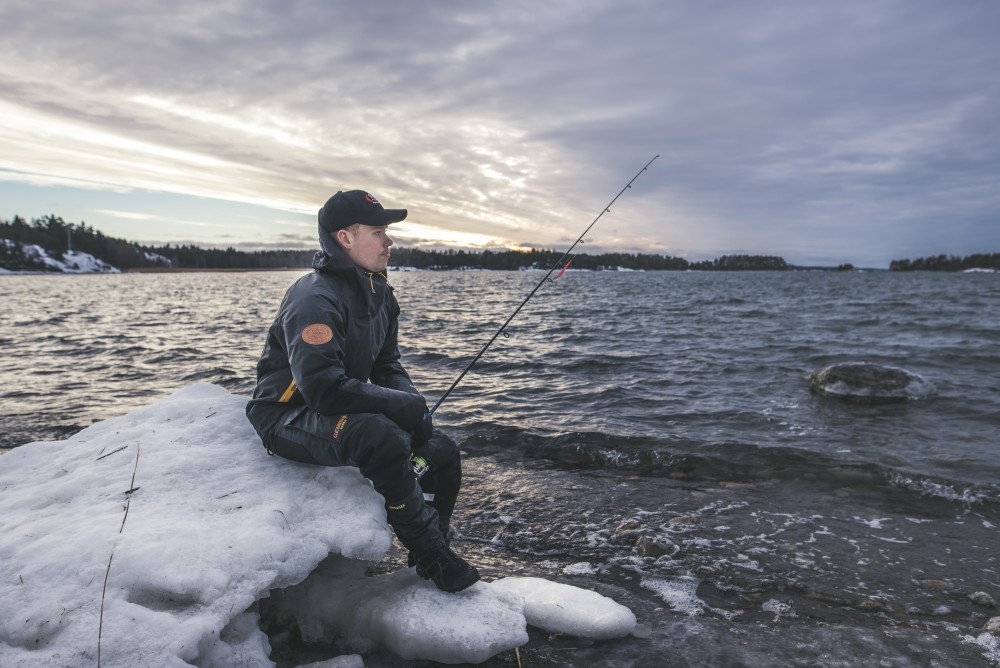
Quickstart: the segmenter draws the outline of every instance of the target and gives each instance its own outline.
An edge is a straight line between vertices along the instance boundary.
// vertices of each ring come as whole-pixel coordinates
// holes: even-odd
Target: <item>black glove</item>
[[[395,390],[387,389],[390,400],[384,414],[394,421],[405,431],[412,433],[420,429],[423,420],[428,411],[427,405],[422,396]]]
[[[433,431],[433,424],[431,414],[426,411],[421,422],[411,434],[411,448],[414,449],[424,446],[429,440]]]

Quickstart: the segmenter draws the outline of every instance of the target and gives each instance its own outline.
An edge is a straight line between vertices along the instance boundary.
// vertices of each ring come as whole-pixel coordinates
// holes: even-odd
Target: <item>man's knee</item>
[[[386,470],[394,470],[398,467],[407,468],[410,454],[410,436],[393,421],[381,414],[357,414],[348,416],[343,428],[342,442],[352,460],[366,477],[372,477],[368,474]]]
[[[460,465],[461,458],[458,446],[449,436],[436,428],[427,443],[414,450],[423,457],[435,468],[448,468]]]

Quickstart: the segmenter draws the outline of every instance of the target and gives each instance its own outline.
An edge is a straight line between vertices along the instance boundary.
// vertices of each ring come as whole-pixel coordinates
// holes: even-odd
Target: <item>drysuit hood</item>
[[[314,256],[312,263],[313,268],[323,273],[336,273],[353,271],[358,269],[357,265],[350,259],[342,247],[334,238],[332,234],[328,232],[320,225],[318,228],[320,245],[322,250],[318,251]]]

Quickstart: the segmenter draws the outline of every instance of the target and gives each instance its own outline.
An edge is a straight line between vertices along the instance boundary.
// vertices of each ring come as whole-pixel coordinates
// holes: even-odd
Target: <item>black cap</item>
[[[319,212],[319,225],[328,232],[332,233],[355,224],[361,224],[371,226],[384,226],[404,220],[407,215],[407,209],[385,209],[373,195],[362,190],[338,191],[328,200]]]

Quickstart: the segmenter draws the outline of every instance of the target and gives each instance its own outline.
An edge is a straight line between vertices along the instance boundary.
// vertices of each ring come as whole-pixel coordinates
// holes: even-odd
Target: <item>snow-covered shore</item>
[[[25,261],[35,268],[28,270],[12,271],[0,268],[0,273],[47,273],[51,272],[62,273],[120,273],[120,270],[88,253],[70,250],[58,256],[38,245],[32,244],[20,244],[3,238],[0,242],[5,243],[9,249],[18,249],[23,256]]]
[[[449,663],[478,662],[527,642],[526,625],[570,635],[602,639],[628,636],[636,625],[629,609],[593,592],[535,578],[511,578],[479,583],[461,594],[443,594],[409,569],[378,577],[364,577],[366,561],[381,559],[392,543],[381,498],[356,469],[312,467],[268,456],[244,416],[245,399],[214,385],[198,384],[126,415],[93,425],[65,441],[30,443],[0,456],[0,495],[4,510],[0,522],[0,663],[4,666],[92,666],[159,665],[273,666],[268,638],[260,629],[253,603],[282,588],[281,614],[297,626],[304,638],[338,643],[346,653],[385,648],[403,658]],[[435,625],[425,623],[427,609],[434,609]]]

